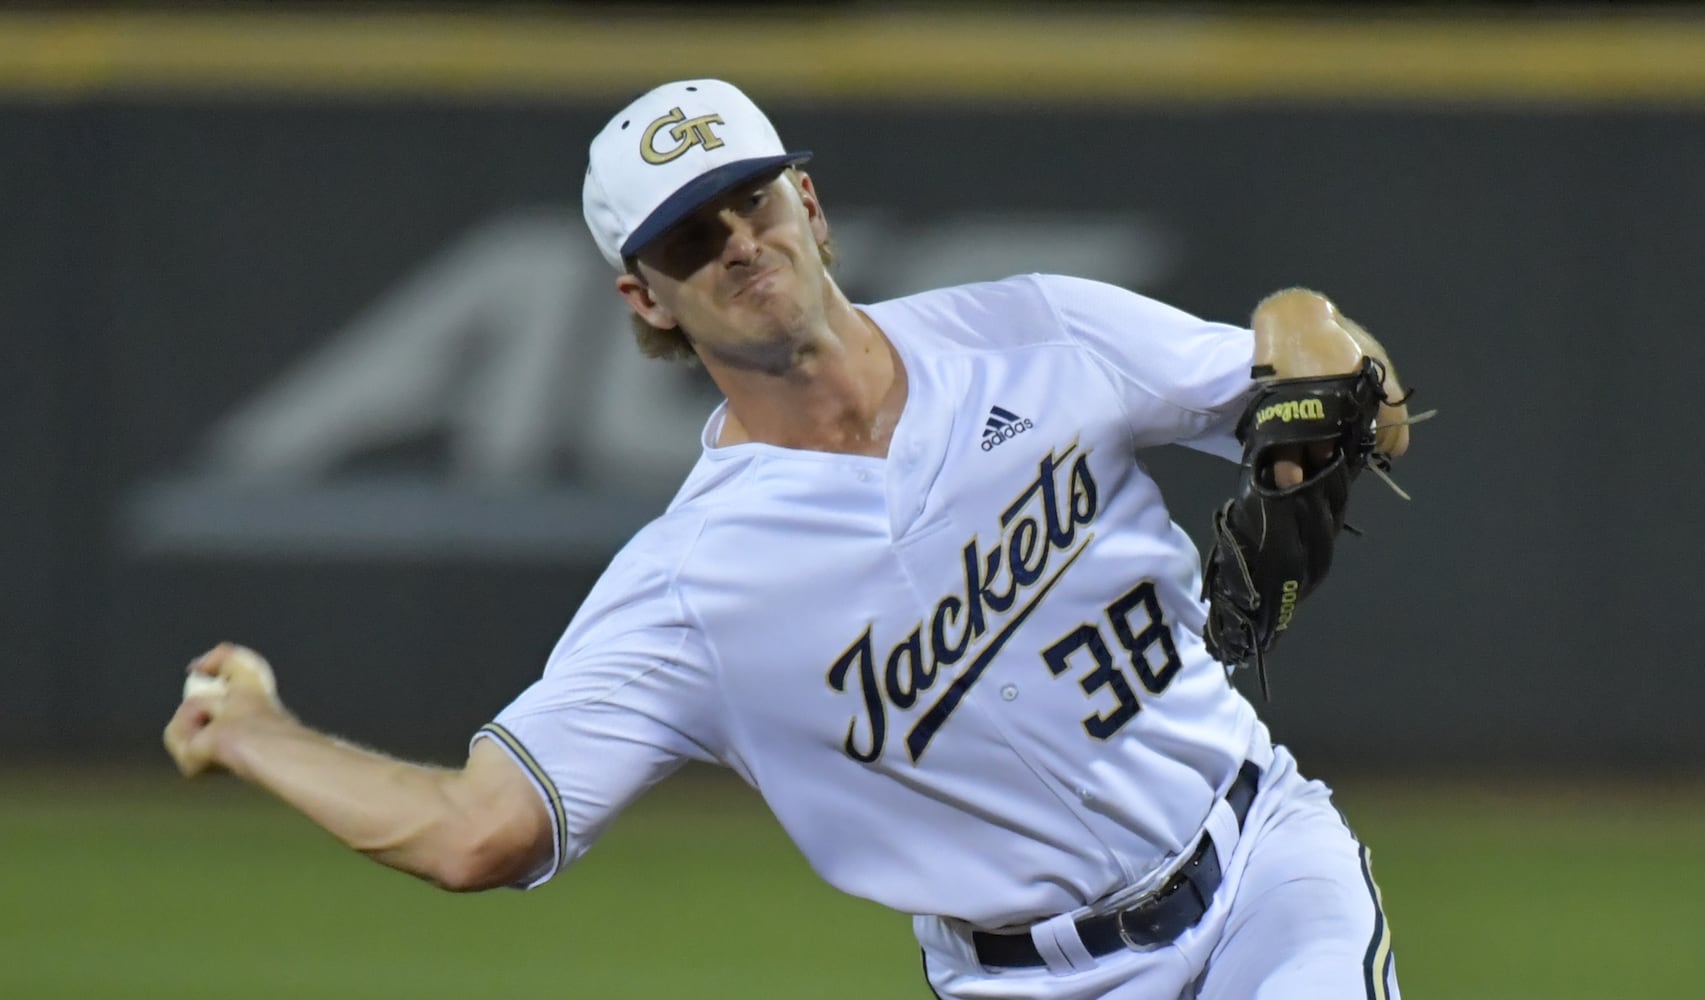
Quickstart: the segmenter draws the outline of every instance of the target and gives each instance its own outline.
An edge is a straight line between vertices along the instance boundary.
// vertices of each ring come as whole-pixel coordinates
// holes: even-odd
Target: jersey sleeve
[[[1242,454],[1232,431],[1252,390],[1253,334],[1248,328],[1205,321],[1179,309],[1114,285],[1072,277],[1037,275],[1037,280],[1068,337],[1092,355],[1116,386],[1138,448],[1175,443],[1235,460]]]
[[[527,774],[544,801],[551,818],[554,847],[550,861],[517,884],[529,888],[541,884],[585,853],[618,813],[688,759],[715,760],[720,757],[720,703],[709,660],[662,567],[642,565],[619,556],[588,597],[550,657],[542,676],[473,736],[474,741],[489,739],[499,744]]]

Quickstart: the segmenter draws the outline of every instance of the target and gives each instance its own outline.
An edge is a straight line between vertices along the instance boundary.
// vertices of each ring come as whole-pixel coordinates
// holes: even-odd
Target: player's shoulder
[[[678,585],[684,562],[692,550],[692,529],[685,519],[664,513],[636,531],[611,558],[579,606],[551,658],[553,665],[570,654],[599,646],[618,637],[673,629],[683,620],[683,603]]]
[[[679,572],[680,561],[690,536],[687,523],[666,513],[655,518],[635,532],[610,560],[587,599],[588,603],[626,604],[649,599],[666,597],[672,591],[672,582]]]
[[[687,475],[669,503],[666,512],[648,527],[664,545],[678,546],[687,537],[701,532],[704,523],[715,511],[737,501],[736,495],[745,488],[756,461],[756,449],[742,447],[714,447],[711,442],[714,432],[707,429],[703,453]]]
[[[617,557],[632,564],[634,574],[665,574],[673,580],[684,574],[708,528],[727,513],[774,500],[760,483],[765,446],[707,448],[680,485],[664,511],[633,535]]]
[[[1074,344],[1073,332],[1085,317],[1113,317],[1116,324],[1167,307],[1125,287],[1090,278],[1050,273],[1026,273],[995,281],[962,284],[934,289],[862,307],[889,333],[906,337],[908,344],[917,347],[1004,349],[1052,344]]]
[[[1003,348],[1063,340],[1054,299],[1060,289],[1080,280],[1057,275],[1031,273],[1011,276],[1000,280],[946,286],[860,307],[887,332],[904,337],[912,347]]]
[[[664,509],[632,534],[612,558],[601,580],[649,589],[670,589],[690,556],[709,516],[735,502],[734,495],[750,464],[736,451],[726,449],[702,454]]]

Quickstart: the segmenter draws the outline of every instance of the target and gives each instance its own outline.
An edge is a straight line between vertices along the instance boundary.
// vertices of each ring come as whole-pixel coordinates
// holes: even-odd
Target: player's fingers
[[[1375,446],[1378,451],[1391,456],[1399,456],[1405,453],[1409,444],[1410,436],[1408,425],[1382,427],[1376,433]]]
[[[180,743],[204,728],[216,718],[218,705],[215,699],[203,696],[190,697],[181,702],[166,728],[165,733],[168,739]]]
[[[215,676],[219,675],[222,667],[234,647],[229,643],[220,643],[194,659],[190,662],[187,672]]]
[[[212,757],[205,747],[205,741],[198,738],[187,741],[175,748],[168,748],[173,760],[181,775],[186,778],[194,778],[212,769]]]
[[[277,684],[273,670],[265,658],[253,650],[231,642],[222,642],[190,663],[189,673],[221,677],[233,686],[250,688],[276,698]]]
[[[1279,459],[1274,462],[1273,471],[1273,477],[1276,486],[1282,489],[1300,484],[1304,478],[1304,472],[1301,464],[1292,459]]]
[[[221,666],[221,674],[233,687],[249,689],[273,699],[277,697],[277,685],[274,673],[269,663],[252,649],[238,645],[226,644],[228,648]]]
[[[197,697],[184,700],[161,734],[166,749],[185,777],[194,776],[207,768],[211,760],[210,745],[207,740],[200,738],[214,717],[214,707],[209,699]]]

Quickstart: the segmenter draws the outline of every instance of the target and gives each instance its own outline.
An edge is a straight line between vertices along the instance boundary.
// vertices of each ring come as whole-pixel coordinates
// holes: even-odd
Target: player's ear
[[[820,246],[829,239],[829,231],[827,220],[820,201],[817,196],[812,178],[803,170],[795,168],[794,184],[805,207],[815,242]]]
[[[617,290],[625,299],[636,315],[655,328],[668,330],[675,328],[680,324],[668,308],[658,301],[651,288],[641,277],[630,272],[617,276]]]

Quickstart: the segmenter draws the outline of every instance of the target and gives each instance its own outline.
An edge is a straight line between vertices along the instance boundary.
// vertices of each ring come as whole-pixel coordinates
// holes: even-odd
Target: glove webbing
[[[1228,500],[1214,515],[1214,530],[1217,538],[1233,542],[1228,547],[1235,558],[1235,565],[1243,581],[1244,592],[1249,595],[1255,608],[1259,609],[1260,597],[1249,570],[1241,548],[1226,525],[1227,514],[1233,504]],[[1236,626],[1242,633],[1247,646],[1254,649],[1257,672],[1264,702],[1271,703],[1270,687],[1265,669],[1265,657],[1256,638],[1256,631],[1253,620],[1239,608],[1226,608],[1236,620]],[[1209,580],[1205,589],[1211,587],[1213,581]]]

